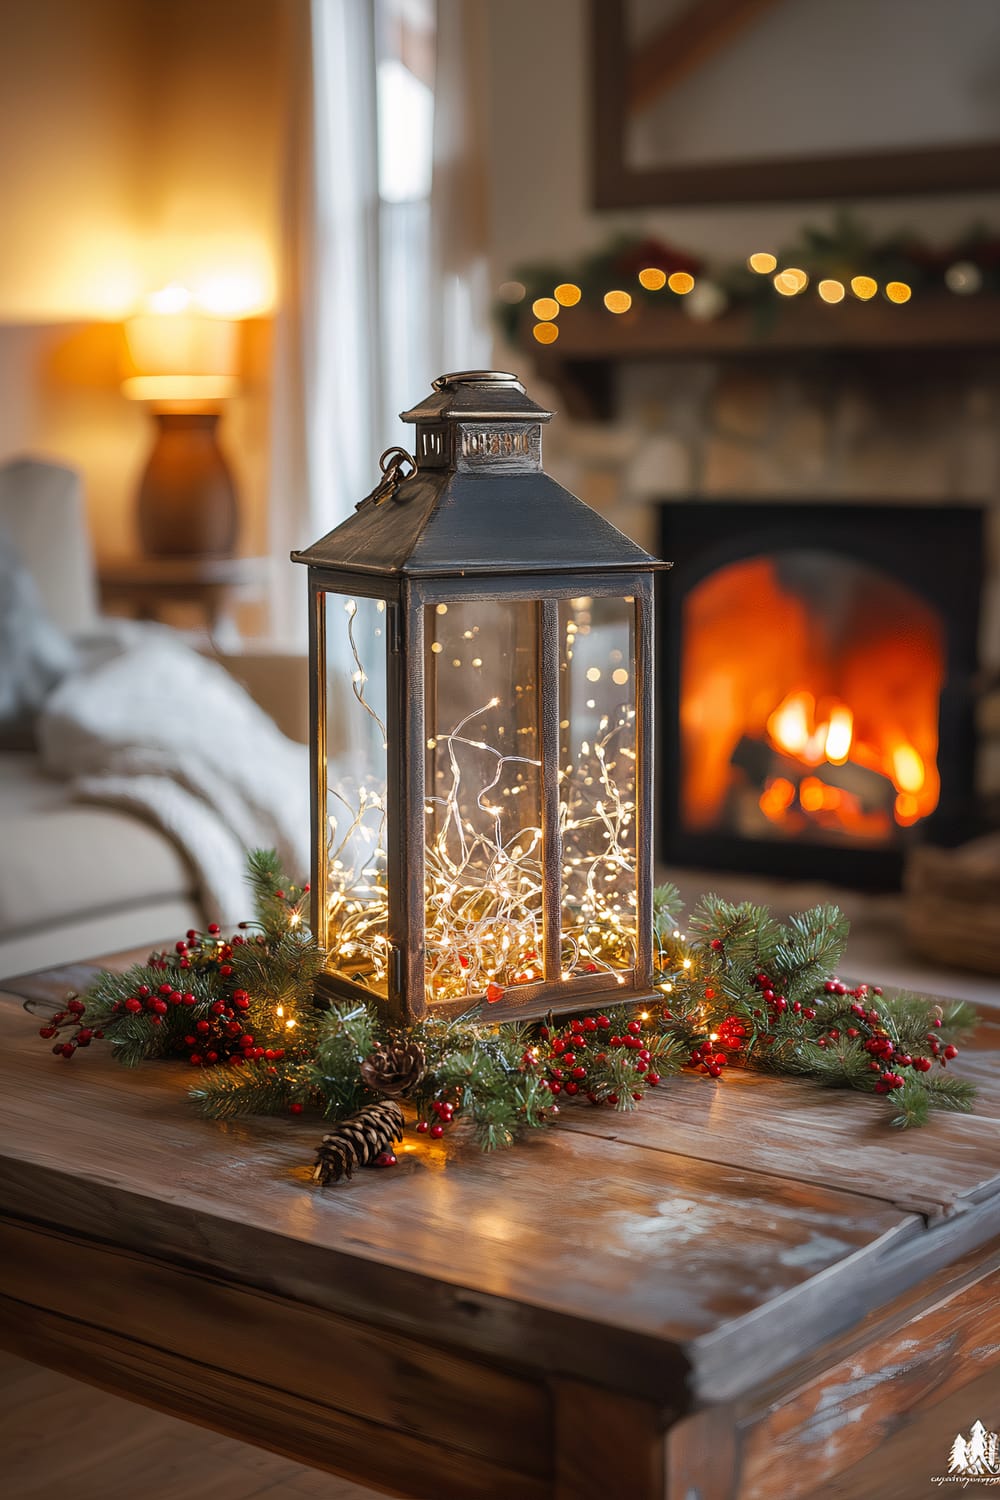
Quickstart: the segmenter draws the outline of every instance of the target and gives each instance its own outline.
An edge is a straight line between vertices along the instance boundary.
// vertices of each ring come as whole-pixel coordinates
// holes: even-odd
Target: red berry
[[[45,1039],[50,1039],[57,1034],[57,1027],[49,1025],[41,1028],[40,1027],[39,1036]]]
[[[597,1019],[597,1026],[601,1029],[609,1029],[611,1025],[610,1019],[605,1015],[600,1015]]]
[[[932,1021],[932,1026],[939,1029],[942,1025],[942,1021],[941,1017],[935,1017]]]
[[[815,1019],[816,1015],[816,1010],[813,1008],[807,1008],[803,1010],[803,1018],[810,1020]]]
[[[578,1079],[583,1079],[586,1075],[586,1068],[582,1066],[577,1066],[573,1068],[572,1073],[573,1078]]]
[[[72,1057],[76,1049],[74,1042],[68,1042],[61,1045],[61,1052],[63,1057],[68,1059]]]
[[[386,1150],[379,1153],[374,1160],[373,1166],[379,1168],[385,1168],[397,1165],[397,1158],[392,1150]]]
[[[438,1139],[442,1137],[444,1133],[444,1128],[442,1124],[437,1123],[431,1126],[430,1125],[429,1133],[432,1138]]]
[[[627,1030],[631,1035],[639,1035],[642,1029],[640,1021],[633,1021],[628,1023]]]
[[[206,1053],[206,1061],[210,1064],[215,1064],[218,1060],[218,1053],[215,1051],[210,1051]]]
[[[558,1094],[562,1088],[562,1084],[557,1081],[548,1083],[551,1094]]]
[[[713,1063],[707,1066],[708,1075],[714,1078],[718,1078],[721,1074],[721,1068]]]
[[[959,1049],[953,1044],[947,1044],[943,1050],[943,1054],[946,1059],[950,1060],[958,1055]]]
[[[154,1011],[156,1015],[160,1016],[166,1013],[168,1009],[167,1003],[162,1000],[155,1000],[150,1003],[150,1008]]]
[[[293,1102],[288,1105],[289,1113],[296,1115],[301,1114],[303,1110],[303,1105],[298,1102]]]
[[[233,971],[231,965],[225,964],[220,967],[219,972],[220,976],[227,978],[230,977]]]
[[[491,1004],[501,1000],[505,992],[504,987],[491,981],[486,988],[486,995],[487,1003]]]
[[[653,1087],[657,1086],[661,1080],[661,1076],[655,1072],[649,1071],[646,1076],[646,1080],[649,1085]]]
[[[142,1003],[137,997],[131,997],[125,1001],[125,1009],[131,1013],[136,1013],[142,1011]]]
[[[712,950],[717,952],[721,950],[723,946],[722,939],[716,938],[711,941],[711,945]]]
[[[215,923],[210,923],[207,930],[209,934],[214,936],[219,934],[220,930],[219,924]]]
[[[933,1065],[931,1059],[925,1056],[919,1056],[913,1059],[913,1067],[917,1070],[923,1072],[929,1071]]]
[[[883,992],[881,988],[876,986],[872,988],[872,993],[878,996],[882,996]]]
[[[583,1030],[589,1032],[596,1030],[598,1023],[593,1017],[588,1017],[583,1020]]]
[[[562,1054],[561,1062],[570,1067],[576,1062],[576,1054],[570,1051]]]
[[[426,1120],[422,1120],[417,1123],[416,1128],[417,1132],[423,1134],[427,1133],[429,1129],[429,1125]]]
[[[579,1090],[579,1085],[575,1082],[571,1081],[566,1083],[565,1088],[565,1092],[569,1095],[576,1095]]]
[[[175,951],[179,954],[183,954],[186,952],[187,944],[183,941],[178,941],[175,945]]]
[[[170,995],[173,991],[173,984],[165,983],[159,987],[159,994],[165,996]],[[142,989],[138,992],[142,995]],[[146,995],[150,992],[146,989]]]
[[[193,1066],[201,1066],[202,1059],[200,1055],[196,1053],[192,1053],[189,1057],[189,1063]]]

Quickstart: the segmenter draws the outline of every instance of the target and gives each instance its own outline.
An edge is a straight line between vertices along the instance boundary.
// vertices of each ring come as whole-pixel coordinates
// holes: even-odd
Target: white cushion
[[[25,457],[0,465],[0,523],[10,535],[17,550],[35,581],[49,615],[67,634],[90,627],[97,614],[93,559],[79,474],[65,466]]]
[[[111,910],[124,912],[156,901],[191,899],[194,888],[193,874],[179,850],[153,826],[130,814],[69,801],[65,785],[42,774],[33,755],[0,754],[0,937]]]

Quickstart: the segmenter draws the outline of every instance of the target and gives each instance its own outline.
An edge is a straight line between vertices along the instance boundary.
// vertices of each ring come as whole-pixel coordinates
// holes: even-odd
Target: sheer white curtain
[[[276,331],[275,390],[272,424],[271,545],[276,568],[271,611],[276,635],[301,639],[306,624],[300,582],[285,560],[291,548],[309,543],[344,519],[375,482],[379,452],[407,436],[396,414],[419,399],[442,370],[485,365],[490,357],[482,122],[485,0],[313,0],[299,8],[294,119],[290,120],[286,182],[284,290]]]

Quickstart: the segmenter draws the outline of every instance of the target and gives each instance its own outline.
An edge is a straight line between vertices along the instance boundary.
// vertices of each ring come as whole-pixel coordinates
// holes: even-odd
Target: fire
[[[688,826],[705,829],[726,826],[754,837],[779,829],[785,833],[840,834],[867,841],[881,841],[932,813],[938,801],[938,702],[944,674],[944,647],[940,625],[930,609],[901,585],[867,567],[835,558],[824,564],[832,570],[827,590],[816,591],[816,554],[787,554],[778,562],[762,557],[718,570],[691,592],[686,603],[681,719],[684,752],[683,809]]]

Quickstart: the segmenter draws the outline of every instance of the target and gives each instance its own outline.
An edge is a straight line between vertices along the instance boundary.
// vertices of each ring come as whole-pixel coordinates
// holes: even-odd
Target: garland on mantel
[[[540,343],[551,343],[558,337],[558,321],[576,306],[607,307],[609,315],[628,311],[630,307],[674,302],[692,318],[709,321],[729,309],[748,308],[762,337],[774,326],[785,305],[810,289],[827,302],[868,301],[881,294],[896,302],[906,302],[914,293],[948,293],[961,297],[1000,295],[1000,236],[986,224],[974,224],[951,244],[937,247],[908,229],[877,237],[851,214],[837,214],[830,227],[804,226],[796,240],[786,246],[760,250],[742,261],[712,264],[701,256],[650,235],[619,234],[602,247],[569,263],[541,262],[518,265],[501,287],[495,310],[496,319],[511,343],[531,320]]]
[[[359,1165],[390,1165],[408,1113],[418,1134],[440,1139],[458,1119],[468,1118],[484,1151],[508,1147],[522,1131],[550,1125],[567,1101],[628,1112],[668,1076],[687,1068],[717,1081],[734,1065],[883,1095],[893,1107],[893,1125],[923,1125],[931,1109],[970,1110],[975,1088],[948,1071],[959,1041],[977,1022],[971,1006],[844,983],[833,976],[847,937],[848,923],[835,906],[818,906],[779,924],[764,907],[703,897],[682,931],[678,891],[661,886],[655,898],[656,986],[664,1000],[653,1009],[621,1007],[533,1024],[491,1022],[485,996],[457,1020],[428,1019],[406,1029],[389,1026],[368,1003],[317,1005],[313,985],[325,958],[305,926],[306,891],[283,878],[274,853],[257,851],[248,861],[257,917],[228,939],[213,925],[122,973],[102,972],[82,996],[72,996],[47,1017],[40,1033],[63,1059],[103,1039],[126,1067],[154,1058],[176,1058],[199,1071],[190,1095],[202,1113],[215,1121],[262,1114],[313,1114],[332,1123],[318,1151],[313,1176],[321,1183],[347,1176]]]

